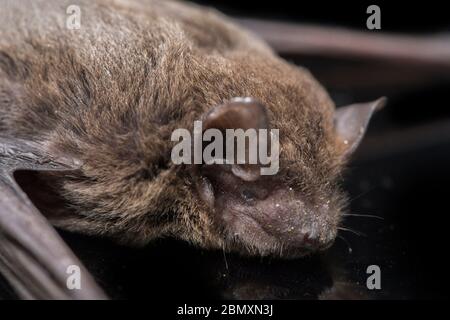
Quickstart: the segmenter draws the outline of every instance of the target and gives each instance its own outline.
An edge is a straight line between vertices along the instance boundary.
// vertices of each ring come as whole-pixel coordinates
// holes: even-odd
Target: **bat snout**
[[[296,257],[323,250],[331,246],[336,236],[337,228],[333,218],[334,214],[324,210],[309,210],[301,201],[297,200],[293,202],[287,201],[270,202],[270,197],[265,201],[260,203],[250,208],[246,208],[238,211],[234,211],[232,215],[225,215],[226,228],[231,232],[235,240],[241,241],[245,248],[246,246],[254,247],[265,255],[281,255],[284,257]]]

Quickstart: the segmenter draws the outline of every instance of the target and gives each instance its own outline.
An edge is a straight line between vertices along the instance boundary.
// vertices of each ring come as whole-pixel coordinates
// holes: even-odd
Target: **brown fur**
[[[189,128],[209,109],[234,97],[252,96],[267,106],[272,127],[280,130],[281,155],[280,179],[310,199],[329,198],[335,211],[341,210],[342,197],[336,186],[342,166],[342,149],[333,130],[334,105],[325,91],[306,70],[283,61],[258,39],[233,25],[216,12],[173,1],[114,1],[110,0],[82,1],[1,1],[0,20],[0,134],[36,140],[53,153],[69,155],[79,160],[82,168],[54,182],[67,208],[71,208],[72,216],[51,216],[55,224],[67,229],[111,237],[123,242],[141,245],[163,235],[175,236],[208,248],[234,247],[226,243],[207,207],[199,200],[185,166],[174,166],[170,160],[170,134],[176,128]],[[69,4],[78,4],[82,11],[80,31],[65,29],[66,9]]]

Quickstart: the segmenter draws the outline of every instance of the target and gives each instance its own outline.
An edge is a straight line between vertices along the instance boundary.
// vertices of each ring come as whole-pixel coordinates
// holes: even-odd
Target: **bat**
[[[57,235],[50,225],[75,232],[110,238],[121,243],[142,246],[159,237],[175,237],[206,249],[221,249],[246,255],[275,256],[293,258],[328,248],[336,236],[346,201],[339,185],[346,161],[361,141],[373,113],[384,105],[385,99],[336,108],[325,90],[306,69],[287,63],[259,38],[233,24],[229,19],[210,9],[171,1],[2,1],[0,40],[0,237],[0,269],[22,298],[90,299],[106,297],[86,270]],[[202,120],[205,127],[223,131],[229,129],[280,129],[280,172],[273,176],[264,176],[255,171],[255,166],[206,164],[176,165],[171,161],[171,133],[180,128],[192,131],[195,120]],[[80,266],[83,281],[81,290],[67,289],[67,268],[72,265]],[[67,28],[68,7],[75,5],[80,9],[80,28]]]

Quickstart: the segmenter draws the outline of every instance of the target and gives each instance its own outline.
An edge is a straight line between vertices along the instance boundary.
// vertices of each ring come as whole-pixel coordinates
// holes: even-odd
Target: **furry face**
[[[2,4],[0,38],[0,131],[2,135],[30,139],[40,144],[47,152],[75,159],[81,165],[78,170],[61,173],[38,173],[26,184],[38,186],[27,190],[31,198],[56,226],[85,233],[111,237],[121,242],[142,245],[157,237],[171,236],[183,239],[205,248],[223,248],[247,254],[297,256],[328,247],[336,235],[344,198],[337,187],[345,160],[361,139],[371,115],[380,102],[346,107],[337,112],[325,91],[306,70],[288,63],[279,58],[261,41],[230,23],[218,14],[202,8],[169,1],[32,1],[27,5],[10,1]],[[227,106],[233,97],[251,97],[264,106],[266,127],[280,129],[280,169],[276,176],[247,179],[228,166],[176,165],[171,162],[171,132],[180,128],[191,130],[195,120],[207,118],[211,110],[221,105]],[[69,4],[79,6],[82,13],[81,30],[65,29],[66,9]],[[220,119],[210,125],[221,129],[242,127],[250,121],[243,114],[245,104],[228,124]]]

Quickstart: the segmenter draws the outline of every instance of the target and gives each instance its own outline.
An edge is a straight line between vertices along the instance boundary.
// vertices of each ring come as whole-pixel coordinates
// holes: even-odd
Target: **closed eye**
[[[251,201],[256,199],[257,196],[256,195],[254,192],[248,189],[244,189],[241,193],[242,197],[247,201]]]

